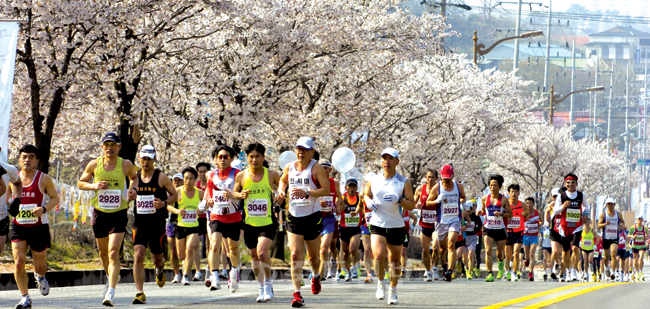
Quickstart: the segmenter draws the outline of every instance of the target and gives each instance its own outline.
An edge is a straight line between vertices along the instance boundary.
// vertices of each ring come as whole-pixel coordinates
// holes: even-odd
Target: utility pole
[[[515,33],[517,37],[515,41],[514,54],[513,68],[513,72],[514,72],[518,69],[519,55],[519,43],[520,30],[521,12],[522,0],[518,0],[518,11],[516,20],[516,24]]]
[[[571,81],[571,91],[572,93],[575,89],[574,90],[575,74],[575,35],[573,38],[572,56],[572,60]],[[575,97],[571,96],[570,101],[570,126],[574,126],[574,98]]]
[[[611,152],[611,135],[610,137],[611,131],[611,113],[613,97],[613,80],[614,74],[615,60],[612,60],[611,69],[610,83],[609,98],[608,112],[607,125],[607,147]]]
[[[598,97],[596,92],[594,92],[594,122],[592,130],[592,141],[594,142],[596,141],[597,129],[596,124],[597,126],[597,121],[598,117],[597,113],[598,107],[597,109],[598,102],[597,97]],[[596,56],[595,77],[595,82],[594,86],[595,88],[598,84],[599,62],[598,55]]]
[[[629,133],[629,124],[628,120],[629,114],[629,87],[630,79],[629,81],[630,67],[630,61],[629,59],[627,64],[626,79],[626,91],[625,114],[625,129],[626,143],[625,148],[626,156],[625,154],[626,160],[626,161],[629,165],[629,159],[631,154],[630,151],[630,139],[631,137]]]
[[[548,86],[549,67],[550,57],[550,42],[551,32],[552,4],[552,0],[549,0],[549,12],[547,28],[546,37],[546,58],[545,62],[544,81],[544,92],[545,92],[549,91]]]

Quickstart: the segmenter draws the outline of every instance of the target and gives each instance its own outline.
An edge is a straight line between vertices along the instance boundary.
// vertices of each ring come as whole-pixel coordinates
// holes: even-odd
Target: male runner
[[[600,214],[598,228],[602,230],[602,240],[604,252],[603,258],[604,268],[604,275],[613,281],[616,275],[611,271],[619,266],[616,257],[618,249],[619,235],[619,230],[625,229],[625,222],[621,213],[615,210],[616,203],[614,199],[610,197],[605,200],[606,209]]]
[[[0,161],[0,180],[0,184],[5,184],[5,190],[0,190],[0,215],[0,255],[2,254],[6,241],[7,236],[9,233],[10,218],[9,217],[9,208],[14,209],[17,214],[21,203],[22,191],[22,182],[19,176],[16,168],[12,165]],[[15,197],[11,203],[12,204],[7,204],[12,194],[6,194],[12,192]],[[0,153],[2,149],[0,146]],[[1,173],[3,169],[5,172]]]
[[[164,242],[166,242],[166,220],[168,215],[167,204],[173,204],[177,199],[177,193],[170,179],[163,173],[154,167],[156,160],[156,149],[150,145],[142,146],[139,155],[139,161],[141,169],[137,172],[138,182],[136,203],[134,209],[133,237],[134,251],[134,258],[133,275],[137,292],[133,304],[146,304],[146,297],[143,291],[145,274],[144,265],[146,250],[148,246],[151,253],[151,259],[155,267],[156,282],[159,287],[163,287],[166,281],[164,270],[165,261],[163,255],[165,249]]]
[[[102,304],[106,306],[112,306],[115,293],[115,288],[119,279],[120,267],[119,253],[128,220],[127,214],[128,202],[137,199],[138,178],[131,161],[117,157],[122,147],[120,137],[116,134],[111,132],[106,134],[102,139],[102,147],[103,155],[89,162],[78,182],[78,188],[82,190],[90,190],[95,192],[90,204],[94,208],[92,221],[93,225],[93,232],[95,236],[103,267],[108,277],[108,284]],[[132,182],[127,192],[126,177]]]
[[[10,236],[15,267],[14,276],[22,297],[21,301],[14,307],[18,309],[31,308],[32,303],[28,291],[28,277],[25,269],[27,246],[31,248],[35,275],[38,287],[42,295],[47,296],[49,292],[49,284],[45,277],[47,269],[47,250],[51,245],[48,216],[47,212],[52,210],[59,202],[58,194],[53,179],[37,169],[40,162],[40,154],[39,149],[32,145],[24,145],[19,151],[19,162],[21,170],[19,176],[22,186],[21,198],[16,198],[20,204],[11,211],[13,218]],[[45,195],[49,196],[50,201],[46,203]]]
[[[489,177],[489,183],[490,195],[482,197],[482,208],[479,212],[478,216],[487,216],[483,230],[485,247],[486,263],[488,273],[485,282],[494,282],[494,276],[492,271],[493,261],[492,248],[496,246],[499,273],[497,275],[497,279],[501,279],[505,270],[504,266],[506,238],[507,237],[506,228],[504,222],[504,218],[512,218],[512,213],[508,199],[499,192],[505,179],[500,175],[496,174]]]
[[[210,211],[210,248],[208,256],[208,262],[211,272],[210,278],[204,283],[212,290],[220,290],[219,279],[219,249],[223,247],[222,238],[228,249],[233,267],[229,275],[228,287],[233,294],[238,288],[241,252],[239,248],[241,231],[243,227],[242,214],[239,209],[241,194],[233,192],[236,182],[235,178],[241,171],[230,166],[235,157],[236,153],[234,149],[226,145],[219,145],[212,151],[212,155],[217,164],[217,170],[210,173],[204,198]]]
[[[508,188],[509,198],[509,202],[512,212],[512,217],[507,222],[506,255],[506,260],[505,265],[507,270],[506,273],[506,280],[510,282],[514,276],[514,281],[518,281],[521,274],[515,274],[515,270],[518,272],[521,261],[519,252],[521,252],[523,240],[523,233],[525,229],[525,219],[528,214],[527,207],[523,207],[521,201],[519,200],[520,188],[519,184],[511,184]]]
[[[390,264],[390,290],[388,294],[388,304],[398,304],[397,287],[400,277],[397,272],[400,261],[400,255],[405,235],[403,218],[401,208],[413,210],[415,206],[412,184],[407,178],[397,173],[396,168],[399,163],[399,152],[393,148],[386,148],[381,152],[383,173],[377,175],[368,182],[364,198],[367,206],[373,213],[370,221],[371,243],[374,259],[375,272],[378,279],[378,285],[375,297],[380,300],[386,298],[386,288],[384,280],[385,272],[387,268],[387,260]]]
[[[321,197],[319,201],[321,208],[321,212],[323,228],[321,232],[320,257],[321,262],[320,273],[323,274],[321,280],[325,280],[325,276],[327,269],[327,261],[330,261],[331,250],[333,240],[335,245],[336,241],[333,237],[337,228],[336,211],[340,207],[341,203],[340,183],[331,177],[332,169],[332,165],[330,161],[326,159],[321,159],[320,163],[328,177],[330,189],[329,195]],[[348,272],[350,272],[351,268],[347,268]]]
[[[650,236],[648,232],[648,228],[643,224],[644,219],[643,216],[638,216],[636,224],[630,228],[628,235],[632,238],[633,244],[632,248],[633,252],[633,259],[634,263],[635,273],[633,277],[633,281],[639,282],[644,280],[643,276],[644,256],[647,249],[646,245]]]
[[[315,141],[309,137],[301,137],[297,142],[295,150],[298,160],[291,163],[284,167],[279,186],[278,203],[284,199],[289,198],[287,219],[288,223],[287,232],[288,240],[291,253],[291,271],[292,281],[295,289],[294,298],[292,302],[292,307],[302,307],[305,303],[300,291],[305,244],[312,269],[311,282],[311,290],[313,294],[319,294],[321,290],[320,277],[320,265],[319,250],[321,242],[320,235],[322,228],[322,217],[320,213],[321,205],[316,202],[318,197],[329,196],[330,192],[330,182],[324,169],[317,161],[313,159],[315,151]],[[288,185],[289,189],[289,196],[284,196]]]
[[[472,204],[468,211],[469,221],[465,232],[466,234],[466,245],[468,252],[468,259],[466,275],[467,279],[470,280],[473,278],[472,271],[473,269],[477,268],[475,251],[476,252],[478,241],[477,231],[480,231],[483,225],[481,218],[476,214],[477,210],[477,203],[475,199],[473,199],[468,202]],[[477,273],[474,275],[479,276],[479,274]]]
[[[362,223],[361,216],[363,213],[363,207],[361,199],[357,193],[358,183],[357,178],[350,178],[346,180],[346,192],[342,197],[338,212],[342,215],[340,223],[340,233],[341,249],[344,254],[344,261],[346,273],[345,281],[351,281],[351,267],[356,258],[358,251],[361,231],[360,227]]]
[[[269,249],[278,227],[278,223],[273,211],[273,192],[278,189],[280,178],[278,173],[263,166],[266,148],[262,144],[252,143],[245,147],[249,168],[236,176],[234,190],[244,201],[245,218],[244,223],[244,236],[245,244],[251,254],[253,271],[260,285],[260,290],[256,302],[271,301],[274,296],[271,278],[271,261]]]
[[[178,252],[176,246],[176,240],[175,236],[178,219],[176,214],[168,210],[169,213],[167,226],[166,231],[167,240],[168,244],[171,254],[171,262],[172,268],[174,272],[174,278],[171,283],[180,283],[182,275],[180,271]],[[172,180],[172,184],[174,188],[182,187],[183,183],[183,177],[181,173],[178,173],[173,176]]]
[[[535,199],[529,196],[525,201],[527,217],[525,219],[525,228],[522,240],[525,253],[524,255],[528,268],[529,266],[528,281],[534,281],[534,270],[536,263],[536,252],[538,240],[538,236],[540,227],[540,218],[538,210],[535,207]]]
[[[427,202],[427,206],[436,208],[437,214],[436,234],[442,248],[447,248],[448,254],[447,261],[450,265],[444,275],[445,281],[451,282],[452,272],[456,262],[456,252],[455,243],[461,230],[461,225],[462,212],[461,203],[465,203],[465,194],[463,185],[453,180],[454,172],[452,165],[444,165],[441,169],[440,174],[442,181],[434,185],[431,189]]]
[[[420,215],[419,224],[422,228],[421,234],[422,254],[422,260],[426,270],[424,281],[426,282],[430,282],[438,279],[437,261],[439,258],[439,251],[434,247],[432,260],[431,246],[433,233],[435,232],[435,225],[437,221],[437,212],[435,206],[427,206],[426,202],[430,194],[431,189],[438,181],[438,172],[433,169],[428,169],[426,176],[426,183],[418,187],[415,192],[415,199],[417,202],[416,208],[420,209]],[[435,237],[435,241],[437,242],[437,237]]]
[[[562,275],[560,282],[567,281],[566,269],[572,269],[571,251],[571,247],[573,243],[574,235],[574,231],[580,227],[584,221],[588,218],[586,212],[586,198],[584,194],[577,190],[578,178],[576,175],[570,173],[564,176],[567,191],[561,193],[556,202],[553,211],[556,217],[555,229],[561,237],[560,243],[563,251],[562,256],[563,262],[560,267],[560,272]]]
[[[549,228],[549,237],[551,244],[551,258],[553,266],[550,277],[554,280],[557,280],[558,278],[556,274],[560,269],[560,253],[562,249],[560,242],[562,237],[559,234],[555,229],[556,224],[559,224],[559,218],[556,218],[556,215],[553,211],[556,201],[557,197],[560,195],[561,191],[566,191],[566,188],[556,188],[552,189],[551,193],[552,201],[546,205],[544,215],[545,223],[545,227]]]

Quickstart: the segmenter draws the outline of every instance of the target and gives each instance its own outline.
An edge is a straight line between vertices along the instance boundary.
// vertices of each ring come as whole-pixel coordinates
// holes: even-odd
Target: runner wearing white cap
[[[163,270],[165,261],[163,255],[165,249],[164,242],[166,242],[166,221],[168,214],[167,205],[172,204],[177,200],[177,193],[170,179],[162,172],[154,167],[156,160],[156,149],[150,145],[144,145],[139,153],[139,162],[141,169],[137,172],[138,182],[136,203],[133,210],[134,214],[133,233],[134,255],[133,275],[137,293],[133,300],[133,304],[146,304],[146,297],[143,291],[145,275],[144,265],[146,250],[149,246],[152,261],[155,267],[156,284],[160,287],[164,287],[166,280]]]
[[[399,163],[399,152],[393,148],[386,148],[381,153],[383,173],[376,175],[367,184],[364,198],[367,206],[373,213],[370,220],[371,242],[374,259],[374,266],[378,281],[378,287],[376,293],[376,299],[382,299],[386,298],[385,272],[388,267],[385,262],[390,263],[390,289],[387,300],[388,304],[398,304],[397,285],[400,277],[399,272],[400,256],[405,235],[402,208],[413,210],[415,206],[412,184],[407,178],[397,173],[396,168]]]
[[[604,254],[603,260],[604,268],[604,274],[606,277],[610,277],[610,280],[614,280],[615,276],[612,270],[618,268],[618,262],[616,257],[618,249],[619,233],[620,230],[625,229],[625,222],[621,212],[615,211],[616,201],[610,197],[605,200],[606,209],[600,215],[597,228],[602,229],[602,239]]]
[[[466,222],[462,222],[463,211],[461,204],[465,203],[465,194],[463,185],[453,180],[454,172],[452,165],[444,165],[441,169],[440,176],[442,180],[432,187],[427,202],[427,207],[436,207],[437,215],[436,234],[442,248],[447,248],[447,261],[449,265],[448,269],[444,275],[445,281],[451,282],[452,270],[455,269],[456,257],[456,249],[455,244],[459,234],[463,232],[470,220],[466,217]],[[471,202],[469,206],[471,209]]]
[[[291,274],[295,292],[291,303],[293,307],[304,307],[304,300],[300,292],[303,266],[305,256],[304,249],[306,244],[307,252],[312,270],[311,281],[311,290],[313,294],[319,294],[321,290],[320,275],[320,263],[319,250],[321,242],[320,235],[322,228],[321,206],[317,201],[317,197],[330,196],[330,183],[324,168],[314,159],[315,143],[311,137],[302,137],[297,141],[295,151],[297,156],[297,160],[286,165],[282,174],[279,186],[278,203],[288,197],[287,231],[288,241],[291,254]],[[288,188],[289,196],[284,195]]]

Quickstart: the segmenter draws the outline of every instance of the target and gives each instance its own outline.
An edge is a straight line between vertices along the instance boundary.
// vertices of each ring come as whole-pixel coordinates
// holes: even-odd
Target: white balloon
[[[335,150],[332,156],[332,164],[334,168],[341,173],[345,173],[353,169],[355,164],[356,158],[354,152],[350,149],[346,147],[342,147],[336,150]]]
[[[278,163],[281,170],[285,169],[284,168],[287,164],[297,160],[297,158],[296,154],[292,151],[285,151],[279,156]]]

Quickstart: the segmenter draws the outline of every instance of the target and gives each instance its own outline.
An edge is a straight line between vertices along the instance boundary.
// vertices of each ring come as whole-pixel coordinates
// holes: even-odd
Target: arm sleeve
[[[558,198],[556,198],[555,204],[553,208],[553,212],[554,214],[558,214],[562,212],[563,210],[561,199],[559,196]]]

